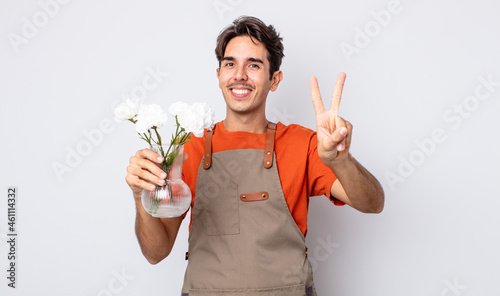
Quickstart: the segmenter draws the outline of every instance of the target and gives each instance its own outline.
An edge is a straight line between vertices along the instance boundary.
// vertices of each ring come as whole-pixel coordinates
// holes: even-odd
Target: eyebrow
[[[256,62],[264,64],[264,62],[260,59],[251,57],[247,59],[247,61],[254,62]],[[235,58],[231,56],[227,56],[222,58],[222,61],[234,61],[235,59]]]
[[[248,58],[247,60],[252,62],[256,62],[264,64],[264,63],[261,59],[253,58]]]

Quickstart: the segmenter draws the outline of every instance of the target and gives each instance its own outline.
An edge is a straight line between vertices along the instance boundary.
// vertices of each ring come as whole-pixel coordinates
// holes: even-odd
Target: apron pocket
[[[239,234],[240,230],[239,215],[239,200],[237,184],[231,182],[226,186],[220,189],[220,194],[211,198],[207,206],[205,216],[206,218],[207,234],[212,236],[219,235],[228,235]]]

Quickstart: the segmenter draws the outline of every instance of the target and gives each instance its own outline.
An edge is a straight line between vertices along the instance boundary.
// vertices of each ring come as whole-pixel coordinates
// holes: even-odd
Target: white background
[[[366,215],[347,207],[334,207],[324,196],[311,199],[308,241],[319,295],[369,296],[430,295],[499,295],[500,257],[499,176],[494,170],[499,165],[500,49],[500,4],[494,0],[460,1],[401,0],[351,1],[266,1],[262,0],[156,1],[34,1],[1,0],[0,8],[1,165],[0,188],[4,196],[0,205],[0,295],[179,295],[184,273],[188,219],[183,224],[170,257],[153,267],[142,255],[134,233],[135,209],[131,193],[124,180],[129,157],[145,146],[130,123],[114,123],[111,108],[129,93],[140,90],[149,68],[163,71],[154,88],[141,95],[146,103],[157,103],[166,109],[173,101],[205,101],[215,108],[217,122],[224,118],[225,107],[216,79],[215,39],[220,31],[239,15],[253,15],[276,27],[284,37],[285,55],[283,62],[284,82],[268,98],[268,119],[315,128],[314,110],[310,100],[308,78],[316,74],[327,106],[337,73],[344,70],[348,74],[339,114],[354,124],[352,154],[380,180],[386,192],[386,207],[381,215]],[[17,289],[7,288],[7,186],[18,187]],[[489,91],[479,80],[495,80]],[[95,135],[92,144],[85,133]],[[480,101],[476,93],[489,98]]]

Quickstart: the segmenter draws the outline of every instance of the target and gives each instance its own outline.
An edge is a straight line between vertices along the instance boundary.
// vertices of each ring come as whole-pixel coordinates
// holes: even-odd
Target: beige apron
[[[198,172],[195,201],[192,211],[192,224],[189,239],[189,251],[186,255],[189,260],[182,290],[182,296],[213,296],[217,295],[260,296],[293,296],[316,295],[310,262],[307,258],[307,249],[305,245],[305,238],[293,219],[285,200],[277,170],[274,152],[274,143],[276,124],[268,124],[265,150],[255,149],[240,149],[212,153],[211,144],[213,131],[206,133],[205,153]]]

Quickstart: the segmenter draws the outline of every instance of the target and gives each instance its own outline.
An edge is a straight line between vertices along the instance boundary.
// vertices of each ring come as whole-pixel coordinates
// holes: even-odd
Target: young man
[[[265,105],[268,92],[276,90],[283,77],[279,69],[283,55],[282,39],[273,28],[252,17],[241,17],[218,36],[216,54],[219,64],[217,75],[226,105],[226,118],[200,139],[196,138],[184,146],[189,157],[183,166],[183,178],[190,187],[193,195],[189,242],[189,261],[181,295],[315,295],[311,266],[307,258],[305,239],[307,228],[307,209],[310,196],[325,195],[338,205],[347,204],[361,212],[378,213],[383,210],[384,194],[379,182],[349,154],[353,126],[337,114],[345,77],[344,73],[339,74],[334,91],[330,110],[324,109],[316,78],[311,77],[310,84],[317,121],[317,132],[295,125],[272,124],[265,117]],[[162,162],[160,156],[145,148],[131,158],[126,179],[134,194],[137,209],[136,231],[143,254],[153,264],[160,262],[170,253],[183,217],[164,219],[153,218],[141,206],[141,191],[150,187],[148,181],[162,185],[164,174],[154,163]]]

